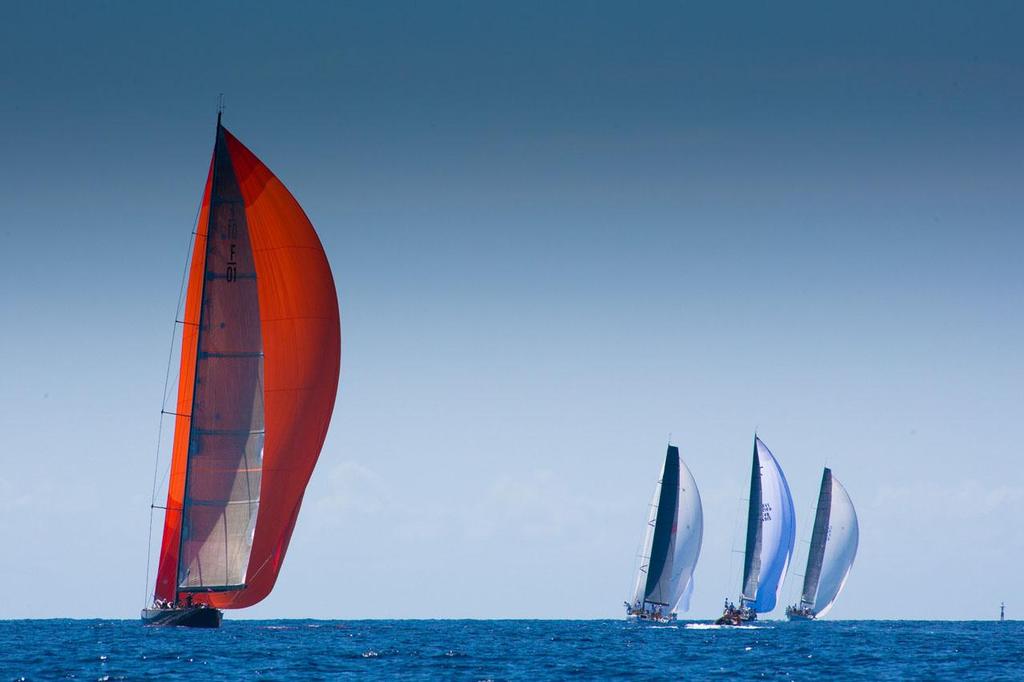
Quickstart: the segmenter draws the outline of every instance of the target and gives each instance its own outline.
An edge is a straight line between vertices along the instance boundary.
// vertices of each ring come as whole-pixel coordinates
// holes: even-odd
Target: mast
[[[741,598],[741,607],[754,601],[757,596],[757,589],[761,563],[760,555],[761,551],[762,527],[762,501],[761,470],[757,448],[757,437],[755,434],[752,462],[748,511],[747,531],[745,548],[744,569]]]
[[[826,467],[823,472],[805,575],[800,606],[802,608],[810,608],[814,606],[824,559],[829,527],[832,502],[832,474],[830,469]]]

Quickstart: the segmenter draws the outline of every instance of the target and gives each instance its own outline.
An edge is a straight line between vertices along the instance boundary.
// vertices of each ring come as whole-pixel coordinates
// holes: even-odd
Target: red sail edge
[[[224,129],[227,149],[244,201],[257,278],[257,287],[264,354],[264,385],[265,435],[260,504],[244,588],[232,591],[194,594],[194,601],[220,608],[241,608],[255,604],[267,596],[276,582],[310,477],[326,436],[337,392],[341,358],[340,322],[337,295],[328,260],[310,221],[289,191],[255,155]],[[172,600],[177,596],[177,572],[189,431],[188,418],[177,417],[165,526],[156,586],[156,598]],[[186,303],[177,412],[186,415],[191,408],[206,235],[194,248]],[[206,226],[210,197],[210,181],[208,177],[199,226]]]
[[[173,446],[165,514],[165,520],[154,597],[168,601],[176,600],[178,564],[190,428],[190,414],[193,402],[203,282],[214,162],[212,157],[198,219],[188,278],[188,284],[182,326],[181,354]]]

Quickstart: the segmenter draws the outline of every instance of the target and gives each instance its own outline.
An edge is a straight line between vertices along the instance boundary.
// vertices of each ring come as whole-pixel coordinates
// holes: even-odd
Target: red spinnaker
[[[257,603],[269,594],[279,574],[302,499],[328,430],[340,376],[340,313],[331,270],[321,244],[305,213],[286,188],[255,155],[218,123],[217,141],[199,216],[183,320],[177,411],[164,528],[157,575],[155,598],[175,602],[185,590],[192,594],[194,601],[219,608],[242,608]],[[191,552],[188,565],[196,570],[187,576],[183,562],[183,518],[188,543],[207,544],[224,536],[225,554],[241,522],[226,513],[186,512],[210,506],[205,500],[218,499],[224,506],[237,497],[237,486],[251,481],[259,488],[244,582],[205,592],[201,587],[183,588],[183,579],[188,585],[203,584],[204,567],[207,577],[220,574],[212,564],[213,553]],[[239,326],[249,325],[248,344],[263,344],[260,367],[253,363],[254,353],[227,352],[232,310],[246,314],[233,289],[231,294],[218,293],[233,274],[219,275],[223,262],[234,268],[234,243],[230,251],[206,237],[229,224],[231,229],[248,230],[242,259],[254,271],[259,320],[240,320]],[[263,386],[254,409],[252,396],[243,396],[241,410],[231,405],[234,376],[256,376]],[[250,441],[236,435],[245,432],[192,424],[192,412],[213,424],[217,419],[261,426],[259,439]],[[252,288],[253,273],[233,275]],[[252,457],[253,442],[263,445],[260,457]],[[238,471],[224,467],[233,452]],[[248,362],[248,375],[235,369]],[[222,219],[223,211],[242,211]]]

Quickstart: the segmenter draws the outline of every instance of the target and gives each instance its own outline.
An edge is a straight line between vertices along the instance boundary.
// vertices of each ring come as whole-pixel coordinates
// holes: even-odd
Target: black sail
[[[667,451],[651,548],[650,561],[643,599],[648,602],[668,606],[673,597],[670,593],[669,579],[672,569],[672,560],[675,544],[676,519],[678,514],[680,469],[678,447],[670,445]]]
[[[756,599],[758,582],[760,575],[760,563],[762,535],[762,511],[761,472],[755,436],[752,464],[745,552],[743,583],[741,600],[751,602]]]
[[[830,468],[825,468],[823,473],[811,541],[807,566],[804,579],[801,602],[801,607],[813,607],[818,588],[828,535],[832,502],[832,476]]]

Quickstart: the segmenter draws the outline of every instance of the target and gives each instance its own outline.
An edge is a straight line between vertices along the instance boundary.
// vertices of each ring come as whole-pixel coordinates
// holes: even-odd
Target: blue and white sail
[[[666,614],[679,610],[686,611],[689,607],[689,598],[693,590],[693,572],[699,557],[703,531],[703,518],[701,500],[694,478],[679,456],[678,447],[670,445],[651,505],[640,556],[633,597],[630,603],[646,610],[659,609]]]
[[[859,524],[854,507],[847,491],[833,475],[829,468],[824,468],[801,599],[800,608],[808,610],[815,618],[823,617],[831,610],[848,577],[857,552],[859,540]]]
[[[775,608],[792,558],[796,534],[794,505],[788,484],[779,463],[761,440],[755,436],[751,479],[741,605],[758,613],[770,612]]]

